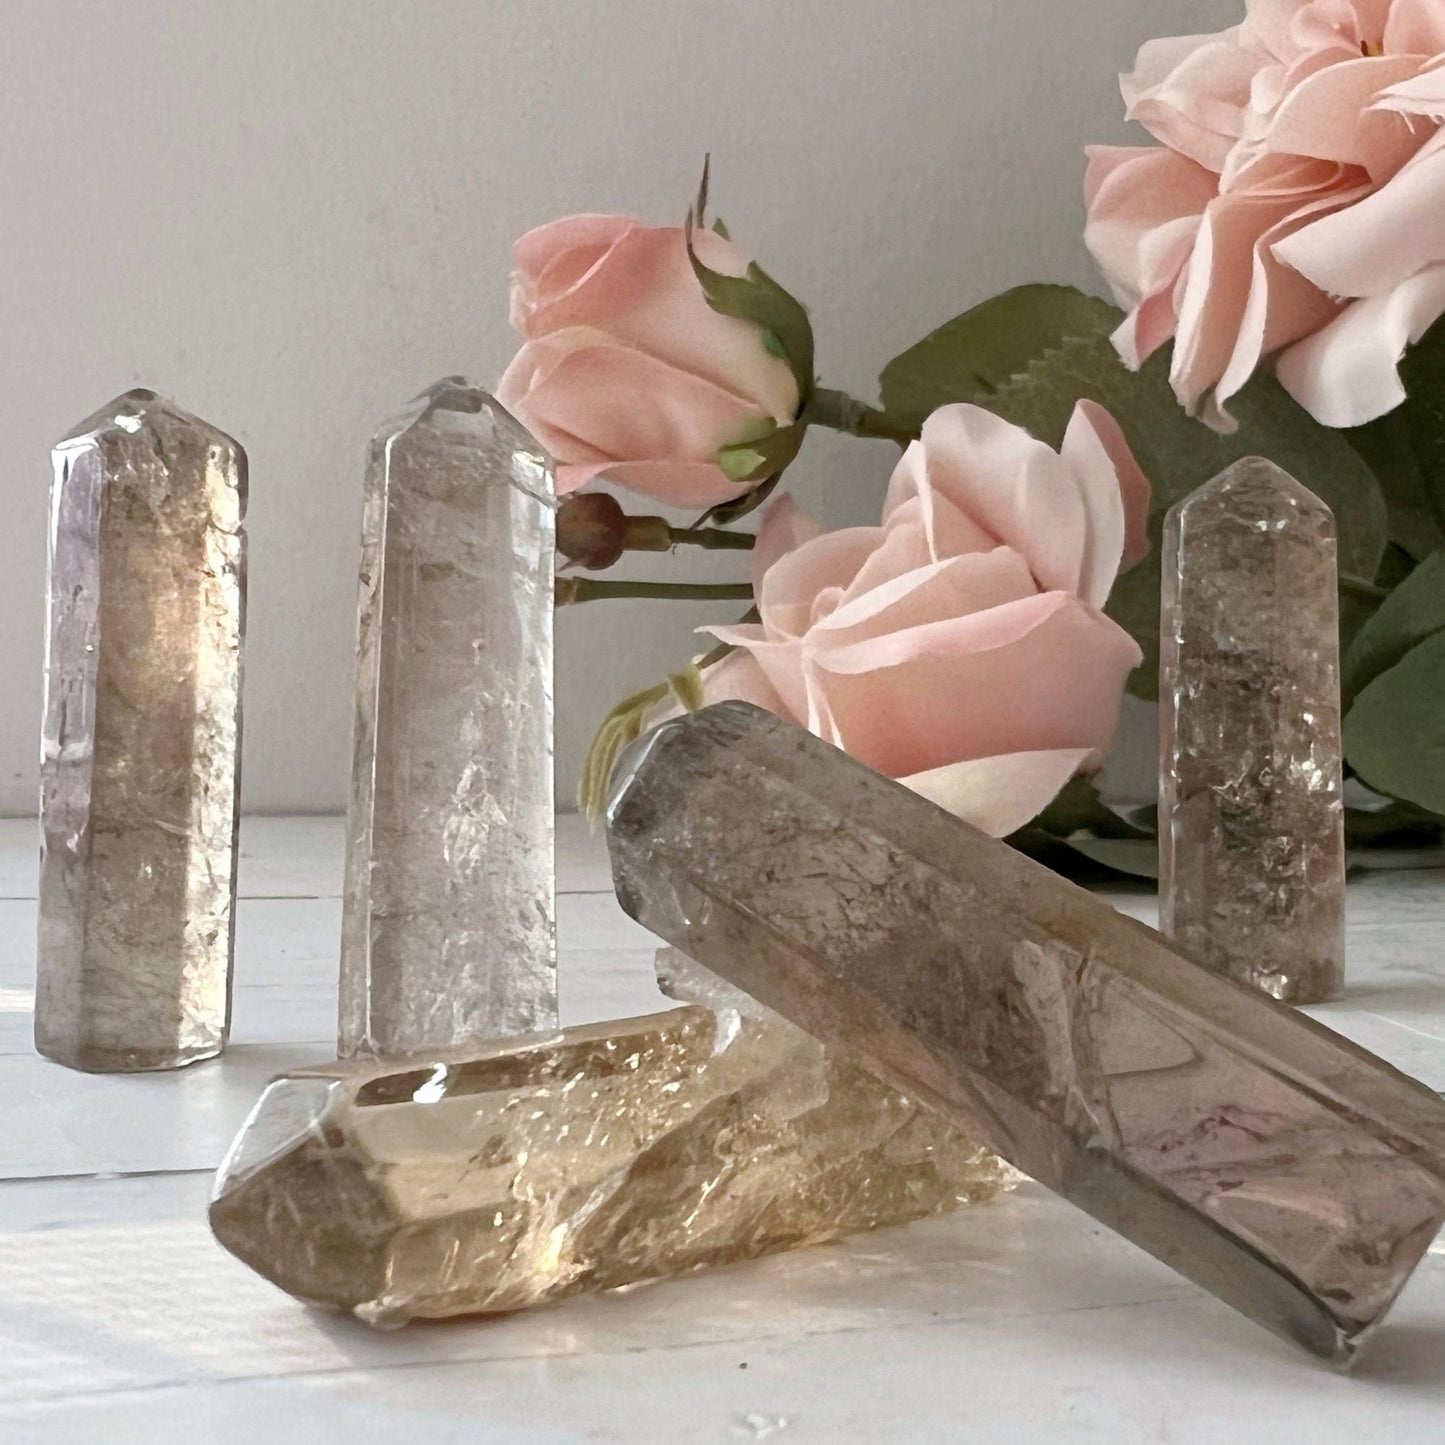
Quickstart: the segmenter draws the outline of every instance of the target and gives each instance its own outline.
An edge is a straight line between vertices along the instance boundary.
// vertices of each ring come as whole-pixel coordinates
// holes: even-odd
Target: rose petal
[[[704,379],[606,339],[598,341],[596,331],[580,328],[525,344],[498,387],[499,398],[565,466],[584,466],[661,500],[684,506],[705,505],[742,494],[752,484],[729,481],[714,463],[718,450],[762,420],[758,410]],[[586,438],[584,454],[578,455],[567,439]]]
[[[1085,512],[1085,543],[1078,586],[1079,595],[1091,606],[1103,608],[1120,568],[1124,549],[1125,515],[1121,483],[1114,460],[1099,435],[1096,423],[1098,414],[1107,415],[1102,407],[1082,402],[1075,405],[1060,452],[1075,480]],[[1123,439],[1115,427],[1116,442],[1123,447]]]
[[[958,619],[969,615],[986,616],[1007,604],[1038,595],[1027,562],[1013,549],[998,548],[986,553],[969,553],[904,572],[856,593],[850,588],[834,611],[816,621],[809,634],[810,646],[831,648],[899,635],[942,619]]]
[[[1252,250],[1250,288],[1231,357],[1215,386],[1215,402],[1221,406],[1243,388],[1264,357],[1319,329],[1337,315],[1341,304],[1277,258],[1276,246],[1318,215],[1327,214],[1359,198],[1366,191],[1359,189],[1322,198],[1295,210],[1283,220],[1263,231]]]
[[[1384,29],[1383,44],[1387,54],[1407,53],[1433,57],[1445,52],[1445,13],[1437,0],[1393,0]]]
[[[1445,264],[1431,267],[1380,296],[1352,302],[1333,322],[1283,352],[1275,365],[1280,382],[1302,406],[1327,427],[1359,426],[1393,409],[1407,398],[1397,368],[1407,345],[1416,342],[1445,311]]]
[[[559,288],[568,289],[578,283],[618,238],[637,223],[626,217],[614,215],[582,214],[561,218],[525,233],[513,244],[513,276],[510,322],[525,338],[540,334],[532,328],[532,319],[538,306],[553,298]]]
[[[886,536],[883,528],[850,528],[824,533],[805,546],[784,554],[767,570],[756,593],[768,635],[774,639],[799,636],[811,626],[819,612],[818,597],[832,589],[844,590]]]
[[[1190,255],[1204,209],[1218,192],[1218,175],[1165,148],[1089,148],[1085,190],[1089,211],[1084,240],[1121,304],[1134,310],[1115,342],[1129,364],[1136,367],[1174,333],[1175,318],[1172,300],[1175,285]]]
[[[729,654],[703,672],[704,697],[708,703],[726,700],[742,700],[781,715],[787,715],[782,699],[768,681],[755,659],[744,649]]]
[[[1386,87],[1414,75],[1420,62],[1414,57],[1360,57],[1331,66],[1310,76],[1286,96],[1269,124],[1268,141],[1269,149],[1363,167],[1377,184],[1386,181],[1419,147],[1421,138],[1406,120],[1385,110],[1370,111],[1370,105]]]
[[[946,497],[939,495],[928,480],[926,453],[922,442],[915,440],[906,448],[889,481],[882,514],[885,525],[893,523],[898,512],[912,508],[922,523],[925,542],[933,561],[964,552],[993,550],[998,540]]]
[[[798,409],[798,384],[785,362],[767,352],[758,326],[717,312],[710,306],[688,258],[683,229],[633,226],[620,234],[577,283],[539,302],[528,319],[529,334],[541,334],[579,326],[601,328],[617,342],[707,380],[766,411],[777,422],[791,421]],[[701,230],[694,235],[694,247],[703,263],[724,275],[741,276],[749,263],[738,249],[716,233]]]
[[[1275,255],[1323,290],[1342,298],[1379,295],[1429,266],[1445,260],[1445,228],[1439,221],[1445,202],[1445,132],[1438,131],[1385,187],[1275,243]]]
[[[976,405],[961,403],[940,407],[923,422],[922,443],[927,459],[927,480],[930,487],[988,532],[1000,544],[1010,547],[1026,558],[1041,588],[1071,590],[1078,588],[1085,541],[1085,513],[1075,482],[1060,455],[1021,429]]]
[[[791,495],[786,494],[769,503],[764,511],[751,557],[754,594],[761,592],[764,575],[785,554],[822,535],[824,530],[818,522],[797,505]]]
[[[950,619],[871,641],[832,647],[814,645],[811,635],[803,644],[810,690],[828,713],[841,746],[870,765],[895,777],[925,771],[951,762],[1009,752],[1082,748],[1101,753],[1110,745],[1117,723],[1125,676],[1142,657],[1134,641],[1112,621],[1088,609],[1071,596],[1056,593],[1012,603],[983,614]]]
[[[736,498],[745,490],[725,475],[718,466],[682,461],[616,461],[587,467],[557,466],[557,490],[559,495],[565,494],[601,476],[637,494],[686,511],[699,511]]]
[[[796,640],[771,640],[761,626],[754,624],[710,625],[697,630],[734,646],[752,659],[758,668],[758,674],[778,697],[780,705],[774,710],[807,727],[810,714],[801,643]]]
[[[1124,529],[1119,571],[1127,570],[1145,557],[1149,552],[1148,517],[1151,499],[1150,483],[1140,467],[1117,420],[1106,408],[1089,399],[1081,399],[1076,405],[1069,431],[1087,425],[1099,447],[1103,449],[1112,469],[1112,481],[1122,503]],[[1062,454],[1068,459],[1070,449],[1069,434],[1066,435]],[[1093,476],[1092,484],[1103,488],[1103,474]]]
[[[1204,166],[1220,172],[1233,144],[1242,135],[1251,82],[1263,58],[1238,44],[1239,28],[1217,34],[1158,38],[1145,43],[1138,54],[1135,71],[1120,83],[1128,117],[1143,124],[1159,141]]]
[[[1268,311],[1251,313],[1255,331],[1240,338],[1256,281],[1267,288],[1259,299],[1261,306],[1268,301],[1268,277],[1256,274],[1256,249],[1260,238],[1317,195],[1332,188],[1344,173],[1329,163],[1298,158],[1262,156],[1252,168],[1253,189],[1241,187],[1214,200],[1205,213],[1179,305],[1179,327],[1170,374],[1175,392],[1187,409],[1195,410],[1203,396],[1222,379],[1238,348],[1259,350]],[[1269,322],[1298,336],[1300,297],[1294,293]]]
[[[959,762],[900,778],[901,783],[940,807],[994,837],[1007,837],[1040,814],[1072,777],[1092,758],[1091,752],[1082,748],[1014,753]]]

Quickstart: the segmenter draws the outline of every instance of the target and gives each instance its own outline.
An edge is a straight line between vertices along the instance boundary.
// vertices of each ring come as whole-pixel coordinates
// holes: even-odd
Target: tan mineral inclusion
[[[537,443],[489,394],[457,377],[439,382],[380,430],[371,446],[364,507],[353,777],[349,814],[339,1013],[339,1053],[385,1055],[449,1048],[556,1025],[552,699],[552,640],[555,507],[550,463]]]
[[[1338,639],[1338,588],[1334,521],[1329,507],[1281,469],[1262,458],[1245,458],[1175,506],[1164,523],[1161,638],[1160,927],[1182,953],[1206,966],[1296,1004],[1339,998],[1343,986],[1345,873]]]
[[[1271,1330],[1343,1364],[1385,1313],[1445,1220],[1445,1104],[1435,1093],[1289,1007],[1183,959],[1157,933],[805,732],[747,704],[725,703],[661,725],[620,762],[607,826],[619,899],[637,920],[816,1036],[835,1056],[852,1055],[882,1079],[967,1129],[1019,1168]]]
[[[210,1216],[219,1241],[262,1275],[306,1302],[350,1311],[371,1324],[515,1309],[576,1292],[628,1285],[914,1219],[995,1195],[1018,1177],[992,1154],[849,1063],[829,1061],[815,1041],[669,950],[658,959],[668,992],[706,1004],[443,1055],[302,1069],[269,1085],[218,1173]]]
[[[83,423],[55,447],[49,545],[49,601],[41,775],[41,854],[35,1039],[40,1053],[75,1068],[98,1072],[166,1069],[214,1056],[224,1047],[229,1023],[234,910],[244,579],[245,455],[235,440],[147,391],[126,393]]]

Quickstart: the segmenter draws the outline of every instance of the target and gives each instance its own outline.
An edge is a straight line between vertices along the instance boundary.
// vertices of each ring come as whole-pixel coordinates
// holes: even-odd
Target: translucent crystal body
[[[454,377],[436,384],[372,441],[364,510],[353,775],[349,814],[339,1018],[340,1054],[406,1054],[550,1027],[556,1024],[552,724],[552,596],[555,516],[550,463],[530,435],[484,391]]]
[[[262,1097],[219,1173],[210,1218],[220,1242],[259,1272],[301,1299],[353,1312],[372,1323],[514,1309],[574,1292],[620,1286],[832,1238],[842,1233],[919,1217],[994,1194],[1016,1177],[1000,1160],[850,1063],[829,1063],[817,1042],[675,955],[662,961],[670,990],[709,1004],[446,1055],[305,1070],[275,1081]]]
[[[1332,514],[1324,503],[1271,462],[1248,457],[1176,505],[1165,519],[1161,645],[1160,887],[1161,929],[1189,958],[1287,1001],[1313,1004],[1338,997],[1343,986],[1345,867],[1339,686],[1336,538]]]
[[[851,1053],[883,1080],[971,1131],[1010,1162],[1265,1326],[1332,1360],[1346,1361],[1388,1308],[1445,1219],[1445,1101],[1293,1009],[1181,958],[1155,932],[781,719],[741,703],[728,703],[661,725],[620,762],[607,824],[619,900],[643,924],[812,1033],[832,1054]]]
[[[41,854],[35,1039],[41,1054],[89,1072],[169,1069],[214,1055],[224,1047],[229,1021],[235,869],[244,588],[245,455],[233,439],[145,390],[119,397],[56,445],[51,499],[47,649],[41,771]]]

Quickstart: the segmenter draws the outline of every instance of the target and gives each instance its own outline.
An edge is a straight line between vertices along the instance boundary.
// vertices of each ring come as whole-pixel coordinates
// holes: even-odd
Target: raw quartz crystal
[[[487,392],[451,377],[432,387],[378,432],[371,447],[364,506],[353,776],[349,813],[339,1012],[339,1053],[386,1055],[448,1048],[556,1025],[552,669],[555,508],[551,464],[534,439]]]
[[[960,1133],[849,1063],[829,1060],[814,1040],[669,950],[658,961],[668,992],[695,1005],[630,1021],[591,1025],[450,1055],[300,1070],[269,1085],[218,1174],[211,1212],[212,1229],[227,1248],[275,1284],[308,1302],[351,1312],[371,1324],[511,1310],[579,1291],[630,1285],[703,1266],[741,1260],[989,1198],[1015,1180],[1011,1169]]]
[[[618,898],[637,920],[816,1036],[834,1057],[849,1053],[885,1081],[973,1133],[1011,1163],[1268,1328],[1325,1358],[1345,1363],[1388,1308],[1445,1219],[1445,1102],[1421,1085],[1290,1008],[1181,958],[1153,931],[794,726],[743,703],[724,703],[660,726],[620,762],[607,822]]]
[[[173,1068],[220,1053],[228,1033],[233,946],[244,580],[245,455],[235,440],[147,391],[129,392],[85,421],[55,447],[50,522],[47,651],[41,773],[41,853],[35,1037],[40,1053],[79,1070],[111,1072]]]
[[[1189,958],[1286,1001],[1314,1004],[1339,997],[1343,987],[1345,882],[1335,529],[1330,508],[1281,469],[1262,458],[1246,458],[1176,505],[1166,519],[1163,550],[1160,809],[1161,825],[1160,928]]]

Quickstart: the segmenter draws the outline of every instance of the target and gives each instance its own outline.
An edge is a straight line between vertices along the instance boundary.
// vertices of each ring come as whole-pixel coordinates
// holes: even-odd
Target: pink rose
[[[799,407],[799,386],[787,364],[767,351],[760,327],[713,311],[689,262],[682,228],[647,227],[625,217],[581,214],[532,230],[515,244],[511,321],[526,341],[498,385],[498,397],[538,438],[558,462],[558,491],[571,492],[599,474],[665,503],[696,509],[735,497],[753,484],[730,480],[716,463],[719,449],[792,422]],[[728,275],[744,275],[749,261],[732,243],[712,231],[697,231],[694,248],[705,266]]]
[[[1133,366],[1172,337],[1175,341],[1171,378],[1180,401],[1225,425],[1224,406],[1262,361],[1272,359],[1281,382],[1321,423],[1354,426],[1385,413],[1405,398],[1396,367],[1403,353],[1445,310],[1445,33],[1445,6],[1438,0],[1249,0],[1243,24],[1219,34],[1154,40],[1144,46],[1122,88],[1129,112],[1166,147],[1094,147],[1089,150],[1087,243],[1129,316],[1114,340]]]
[[[1142,658],[1130,636],[1100,611],[1118,571],[1144,555],[1148,487],[1111,416],[1092,402],[1077,405],[1060,453],[980,407],[956,403],[933,413],[892,474],[880,526],[825,532],[785,498],[765,515],[754,557],[760,623],[706,629],[738,648],[704,674],[707,700],[742,697],[792,719],[994,835],[1003,837],[1034,817],[1076,772],[1097,766],[1115,734],[1125,676]]]

